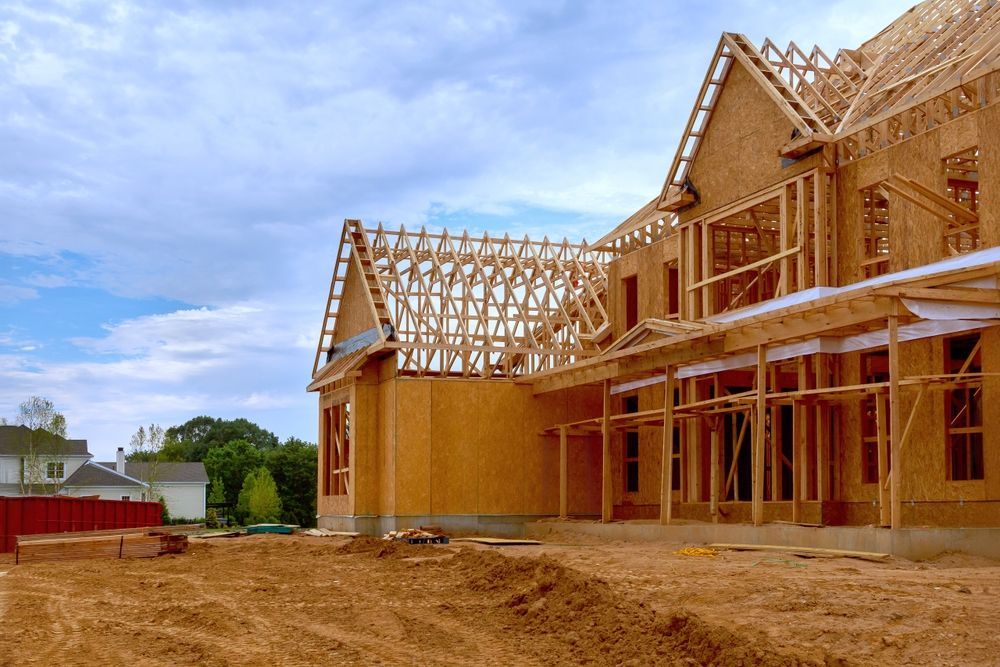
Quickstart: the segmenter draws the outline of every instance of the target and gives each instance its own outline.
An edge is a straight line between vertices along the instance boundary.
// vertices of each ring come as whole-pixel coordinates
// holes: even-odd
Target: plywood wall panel
[[[355,388],[351,410],[351,457],[354,503],[354,513],[359,514],[374,514],[378,512],[378,504],[381,462],[378,420],[378,385],[358,384]]]
[[[995,104],[975,114],[978,124],[978,141],[982,151],[979,158],[980,198],[980,231],[984,246],[993,246],[1000,245],[1000,105]]]
[[[898,271],[938,261],[944,257],[943,224],[941,220],[923,208],[891,192],[889,200],[890,271]],[[890,172],[914,180],[927,187],[944,194],[944,170],[939,142],[941,134],[937,132],[929,132],[900,144],[887,151]]]
[[[903,451],[903,480],[901,489],[903,502],[911,500],[937,500],[949,498],[949,492],[945,464],[944,397],[941,391],[926,394],[915,414],[911,433]],[[900,343],[900,373],[903,377],[935,374],[944,372],[942,339],[925,339]],[[901,392],[901,407],[900,424],[903,429],[917,399],[917,390],[910,389]]]
[[[482,416],[474,381],[452,380],[431,380],[431,507],[432,514],[475,514],[477,510],[478,476],[478,426]]]
[[[538,433],[548,426],[569,421],[566,392],[555,392],[531,398],[526,395],[523,426],[525,446],[523,462],[525,473],[523,494],[525,514],[557,514],[559,509],[559,440],[557,436],[542,436]],[[569,457],[572,461],[577,455],[577,444],[573,438],[569,444]],[[570,477],[569,487],[573,488],[576,482]]]
[[[984,469],[983,496],[990,500],[1000,500],[1000,376],[1000,339],[1000,328],[994,327],[982,331],[982,350],[983,372],[989,374],[984,378],[983,395],[983,431]]]
[[[532,477],[535,471],[524,465],[526,447],[551,446],[553,439],[558,444],[557,438],[548,438],[546,443],[535,443],[536,437],[524,430],[525,418],[526,387],[505,382],[477,382],[471,389],[479,409],[477,441],[478,514],[524,514],[525,477]]]
[[[381,470],[379,488],[379,499],[378,514],[383,515],[395,514],[396,474],[395,445],[396,419],[396,379],[390,379],[378,384],[378,412],[379,416],[378,431],[378,454],[381,459]]]
[[[371,307],[368,301],[366,288],[353,260],[351,260],[345,277],[344,290],[340,303],[335,324],[334,342],[343,341],[376,325]]]
[[[792,139],[793,125],[743,66],[735,62],[717,102],[696,159],[691,168],[690,177],[701,197],[700,203],[681,214],[681,221],[693,219],[719,207],[762,189],[774,183],[816,167],[820,158],[815,155],[785,165],[779,155],[779,149]]]
[[[431,511],[431,380],[405,378],[397,380],[396,387],[396,484],[396,513],[400,515],[428,515]]]

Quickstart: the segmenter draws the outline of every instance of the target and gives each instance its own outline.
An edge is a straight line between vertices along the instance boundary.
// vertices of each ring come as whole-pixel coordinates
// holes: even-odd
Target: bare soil
[[[1000,563],[952,554],[924,564],[895,560],[885,563],[840,559],[803,559],[783,554],[722,552],[713,557],[675,554],[682,545],[615,543],[572,536],[536,547],[412,546],[378,540],[264,535],[194,542],[187,554],[150,559],[102,560],[16,565],[8,553],[0,556],[0,665],[92,664],[97,665],[448,664],[885,665],[996,665],[1000,649]]]

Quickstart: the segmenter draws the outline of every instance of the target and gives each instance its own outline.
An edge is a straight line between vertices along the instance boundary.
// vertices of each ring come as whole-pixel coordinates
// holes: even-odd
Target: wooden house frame
[[[592,245],[367,228],[351,219],[344,226],[310,389],[320,391],[320,514],[331,526],[404,517],[477,523],[488,517],[599,516],[604,521],[638,519],[888,526],[1000,526],[1000,104],[1000,2],[929,0],[911,9],[863,45],[828,55],[818,47],[754,45],[740,33],[722,34],[659,195]],[[343,435],[341,405],[351,405],[351,436]],[[349,494],[324,495],[342,479]]]

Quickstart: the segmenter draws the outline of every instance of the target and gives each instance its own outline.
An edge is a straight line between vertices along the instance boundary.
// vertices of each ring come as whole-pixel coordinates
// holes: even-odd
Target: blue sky
[[[196,415],[245,416],[282,436],[316,439],[315,396],[305,392],[342,219],[355,216],[374,222],[594,240],[646,202],[659,189],[720,32],[729,30],[776,42],[854,48],[910,6],[904,2],[805,3],[793,11],[786,2],[660,2],[237,3],[9,2],[0,6],[0,348],[0,416],[13,417],[20,402],[32,394],[49,397],[66,415],[71,436],[90,439],[92,451],[106,457],[143,423],[176,424]]]

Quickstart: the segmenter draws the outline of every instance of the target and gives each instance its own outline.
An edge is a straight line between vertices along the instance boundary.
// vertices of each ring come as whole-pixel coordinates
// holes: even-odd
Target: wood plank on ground
[[[494,546],[519,545],[538,545],[542,542],[527,539],[505,538],[483,537],[465,537],[461,538],[454,538],[449,541],[454,542],[470,542]]]
[[[742,544],[729,544],[717,543],[708,545],[709,548],[724,550],[749,551],[772,551],[788,553],[805,557],[840,557],[853,558],[877,562],[884,562],[890,558],[890,554],[884,553],[857,551],[809,547],[774,545]]]

